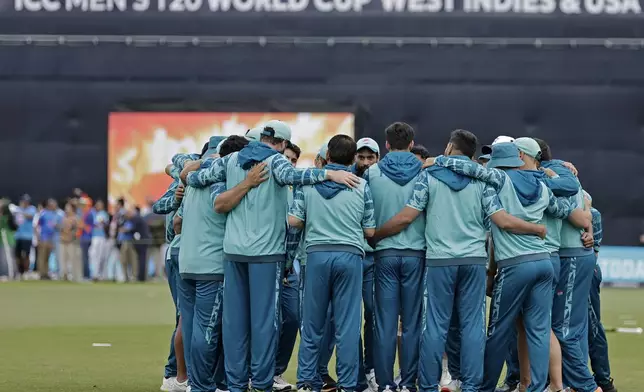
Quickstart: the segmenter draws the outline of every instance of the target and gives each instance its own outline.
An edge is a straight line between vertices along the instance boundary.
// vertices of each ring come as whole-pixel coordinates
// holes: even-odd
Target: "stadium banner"
[[[298,163],[299,167],[311,167],[320,147],[336,134],[345,134],[354,137],[354,113],[223,113],[143,112],[127,113],[110,113],[108,127],[108,197],[111,203],[122,196],[127,202],[142,206],[148,198],[156,199],[164,193],[171,181],[164,171],[173,156],[178,153],[199,153],[211,136],[243,135],[248,129],[258,126],[272,119],[284,121],[290,125],[293,133],[292,142],[301,148],[302,154]]]
[[[598,263],[602,271],[603,283],[611,285],[624,285],[628,286],[635,285],[644,285],[644,247],[602,246],[599,253]]]
[[[222,12],[257,13],[317,13],[324,15],[339,13],[351,14],[368,13],[399,13],[420,14],[443,13],[486,14],[490,13],[507,14],[546,15],[553,14],[576,15],[615,15],[640,14],[642,9],[641,0],[0,0],[0,12],[39,13],[108,13],[112,14],[125,13],[143,14],[148,13],[198,13],[207,12],[218,13]]]

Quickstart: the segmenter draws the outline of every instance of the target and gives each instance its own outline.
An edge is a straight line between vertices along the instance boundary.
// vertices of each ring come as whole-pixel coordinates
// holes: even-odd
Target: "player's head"
[[[24,194],[21,198],[19,204],[22,208],[24,208],[28,207],[31,203],[31,198],[28,194]]]
[[[476,136],[471,132],[462,129],[458,129],[451,132],[450,138],[445,150],[445,155],[462,155],[472,159],[476,152],[478,141]]]
[[[409,124],[402,122],[394,122],[385,129],[386,147],[388,150],[399,151],[408,151],[414,146],[414,137],[415,133],[413,128]]]
[[[283,153],[291,136],[291,130],[287,123],[277,120],[271,120],[265,124],[260,137],[260,141],[270,146],[279,152]]]
[[[357,141],[357,151],[355,155],[355,159],[356,167],[358,175],[362,175],[363,172],[374,163],[378,162],[379,158],[379,147],[376,141],[370,138],[362,138]]]
[[[327,164],[327,159],[328,143],[324,143],[316,156],[314,163],[316,168],[321,169]]]
[[[527,137],[522,137],[517,139],[516,139],[514,144],[516,145],[519,151],[519,156],[521,160],[525,163],[525,169],[533,170],[538,168],[542,153],[539,145],[534,139]]]
[[[232,153],[239,151],[245,147],[249,142],[246,138],[242,136],[232,135],[223,141],[219,147],[219,156],[223,157]]]
[[[415,144],[411,149],[410,152],[416,156],[421,162],[425,162],[425,160],[430,156],[429,152],[425,146],[419,144]]]
[[[101,211],[105,209],[105,206],[103,200],[99,199],[98,198],[95,204],[95,208],[97,211]]]
[[[539,145],[541,152],[541,161],[549,161],[553,159],[552,154],[552,153],[549,146],[543,139],[537,138],[533,138]]]
[[[328,141],[327,160],[329,163],[333,163],[345,166],[349,166],[353,163],[357,148],[356,142],[349,136],[345,135],[336,135]]]
[[[291,162],[293,166],[296,166],[301,154],[301,149],[296,145],[289,141],[288,141],[286,147],[284,151],[284,156]]]
[[[504,142],[502,143],[497,143],[492,145],[491,159],[487,164],[487,168],[512,169],[518,169],[524,166],[524,162],[519,157],[520,154],[518,148],[514,142]]]

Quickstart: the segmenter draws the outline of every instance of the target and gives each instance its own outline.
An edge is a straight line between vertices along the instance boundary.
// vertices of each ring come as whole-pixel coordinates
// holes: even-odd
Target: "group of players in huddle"
[[[212,137],[199,154],[177,154],[165,171],[174,181],[154,206],[154,212],[166,215],[168,249],[166,271],[176,309],[176,323],[161,391],[204,392],[286,391],[403,392],[468,392],[543,391],[616,392],[610,373],[606,336],[600,321],[599,288],[602,274],[596,262],[601,240],[601,218],[589,194],[582,189],[573,164],[555,159],[543,139],[499,137],[476,158],[478,140],[470,131],[453,130],[443,156],[431,158],[424,147],[414,145],[414,129],[399,121],[385,129],[387,154],[381,157],[379,145],[372,139],[336,135],[320,148],[313,168],[296,168],[301,150],[291,142],[291,129],[283,122],[273,120],[240,136]],[[283,379],[300,331],[296,387]],[[335,349],[337,382],[329,375],[328,364]],[[502,387],[497,386],[505,362],[507,370]],[[488,316],[485,293],[491,298]],[[394,372],[397,351],[399,371]]]

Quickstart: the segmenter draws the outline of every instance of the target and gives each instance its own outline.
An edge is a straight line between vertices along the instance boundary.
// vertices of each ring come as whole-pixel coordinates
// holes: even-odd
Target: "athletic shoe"
[[[337,387],[337,382],[329,375],[327,374],[322,376],[323,382],[322,392],[332,392],[336,391]]]
[[[186,390],[186,392],[191,392],[191,386],[188,386]]]
[[[447,367],[443,367],[441,378],[439,382],[440,387],[441,386],[444,386],[449,384],[452,382],[452,378]]]
[[[496,388],[495,391],[496,392],[513,392],[518,386],[517,384],[513,385],[512,385],[505,383],[501,386]]]
[[[442,385],[440,389],[441,392],[461,392],[461,381],[457,380],[453,380],[446,385]]]
[[[162,385],[160,390],[166,392],[186,392],[188,387],[188,381],[180,382],[177,381],[176,377],[171,377],[169,378],[164,378]]]
[[[274,391],[280,392],[289,391],[293,389],[293,385],[292,385],[285,380],[282,375],[277,375],[279,376],[274,376],[273,392]]]
[[[369,389],[374,392],[378,391],[378,385],[376,382],[375,374],[375,370],[373,368],[366,376],[367,381]]]
[[[617,392],[617,390],[614,385],[613,382],[615,381],[611,378],[610,378],[608,383],[599,385],[598,383],[598,385],[602,390],[604,392]]]
[[[300,389],[299,387],[298,392],[311,392],[313,391],[312,386],[304,384]]]

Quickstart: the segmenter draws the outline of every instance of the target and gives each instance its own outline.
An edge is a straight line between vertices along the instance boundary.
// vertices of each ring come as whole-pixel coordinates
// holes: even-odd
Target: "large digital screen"
[[[141,112],[137,113],[111,113],[109,117],[108,132],[108,195],[111,202],[121,197],[125,198],[127,202],[142,206],[147,199],[155,199],[164,193],[171,180],[163,171],[175,153],[199,153],[211,136],[243,135],[249,129],[273,119],[284,121],[290,125],[293,133],[291,141],[300,147],[302,152],[298,166],[303,167],[311,166],[321,146],[336,134],[346,134],[354,137],[354,115],[350,113],[226,113]]]

